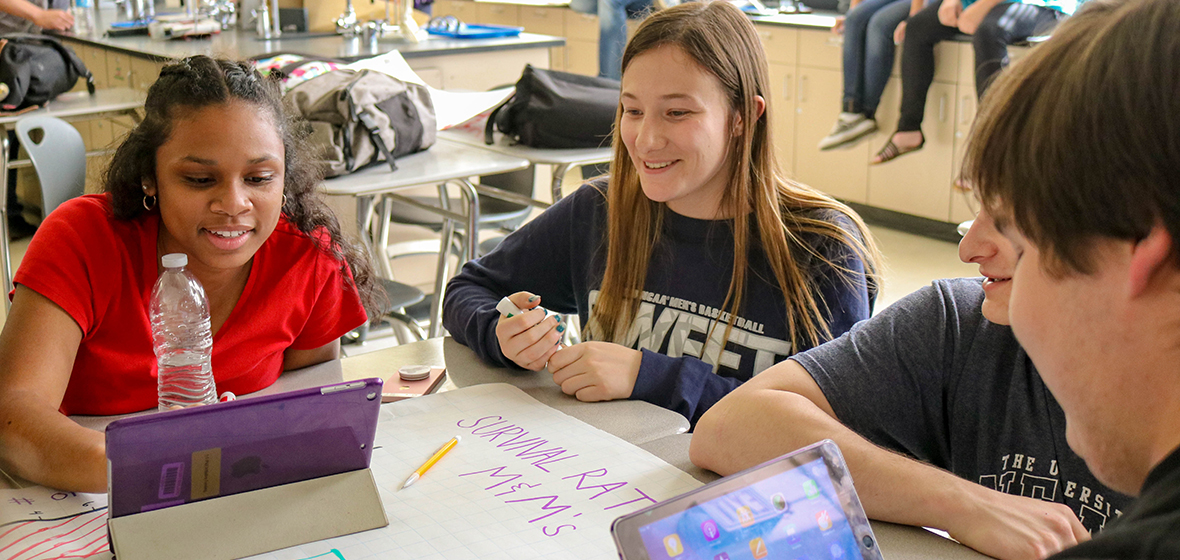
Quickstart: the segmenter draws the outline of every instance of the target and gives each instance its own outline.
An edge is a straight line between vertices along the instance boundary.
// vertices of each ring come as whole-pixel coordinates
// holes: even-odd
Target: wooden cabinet
[[[832,33],[826,29],[804,29],[798,31],[798,63],[800,67],[840,70],[842,66],[843,41],[841,36]]]
[[[132,87],[138,90],[146,92],[157,79],[165,63],[148,58],[132,57],[131,63]]]
[[[520,24],[526,32],[554,36],[563,36],[565,32],[564,13],[569,10],[560,7],[520,6]],[[552,47],[550,51],[550,69],[566,70],[566,47]]]
[[[478,23],[478,17],[476,11],[476,3],[470,0],[436,0],[433,5],[432,12],[433,16],[453,16],[466,23]]]
[[[976,110],[976,91],[974,86],[973,63],[973,50],[971,44],[960,44],[960,67],[959,78],[956,88],[956,100],[954,134],[954,145],[951,196],[949,214],[949,222],[958,223],[973,219],[978,207],[971,192],[955,187],[952,181],[959,177],[962,162]]]
[[[775,147],[778,162],[782,170],[790,176],[794,175],[796,169],[795,162],[795,133],[797,87],[798,79],[796,65],[772,63],[769,67],[769,83],[768,102],[770,109],[770,129],[772,141]]]
[[[904,156],[885,164],[870,166],[868,205],[941,221],[949,221],[950,195],[954,149],[956,85],[934,82],[928,92],[922,128],[925,138],[925,146],[921,150]],[[889,140],[898,117],[901,89],[899,80],[890,80],[876,117],[883,127],[870,141],[873,150],[877,150]]]
[[[803,67],[802,63],[798,69],[797,104],[795,126],[795,176],[802,182],[840,199],[866,204],[868,200],[867,162],[870,154],[868,142],[861,142],[847,149],[820,151],[817,146],[820,140],[829,133],[839,113],[843,86],[842,73],[838,70]],[[804,55],[802,40],[805,34],[800,33],[800,56]]]
[[[476,16],[478,23],[487,24],[513,26],[520,26],[520,6],[507,4],[476,3]]]

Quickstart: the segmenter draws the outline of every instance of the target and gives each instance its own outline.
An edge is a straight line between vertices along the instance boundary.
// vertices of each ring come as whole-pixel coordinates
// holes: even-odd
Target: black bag
[[[527,64],[513,95],[491,113],[485,129],[485,143],[493,144],[493,126],[523,145],[539,148],[567,149],[572,148],[598,148],[610,145],[612,130],[620,98],[620,82],[616,80],[535,68]]]
[[[8,94],[0,102],[0,109],[7,111],[19,110],[32,106],[42,105],[59,95],[72,89],[79,78],[85,78],[90,94],[95,92],[93,77],[81,60],[73,51],[55,38],[42,35],[24,34],[7,34],[0,37],[0,82],[8,87]]]

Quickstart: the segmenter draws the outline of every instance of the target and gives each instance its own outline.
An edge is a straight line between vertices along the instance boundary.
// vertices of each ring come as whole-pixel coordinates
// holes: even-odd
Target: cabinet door
[[[128,88],[132,87],[131,70],[131,56],[124,53],[112,51],[106,51],[107,69],[107,77],[108,87],[115,88]]]
[[[794,176],[795,168],[795,134],[797,69],[796,65],[776,64],[769,64],[769,96],[768,101],[771,111],[771,135],[777,158],[782,170],[790,176]]]
[[[444,16],[451,15],[466,23],[478,23],[475,2],[468,0],[440,0],[435,3],[432,11],[434,16]]]
[[[847,148],[824,151],[818,149],[818,142],[829,133],[839,114],[844,80],[840,71],[799,67],[798,72],[795,147],[795,161],[796,179],[840,199],[865,204],[868,198],[867,179],[870,142],[861,142]]]
[[[564,36],[564,9],[555,7],[527,6],[520,6],[520,25],[524,27],[525,32],[555,36]]]
[[[135,89],[146,92],[157,79],[164,63],[145,58],[135,57],[131,59],[132,77],[132,84]]]
[[[590,76],[594,76],[598,75],[598,46],[597,41],[572,40],[568,40],[565,48],[566,52],[566,71]]]
[[[922,129],[925,136],[925,146],[920,150],[884,164],[871,166],[869,170],[869,205],[945,222],[949,221],[954,145],[956,86],[934,82],[928,93]],[[881,129],[872,140],[872,149],[877,150],[889,140],[898,122],[901,88],[900,80],[890,80],[883,97],[877,116]]]
[[[107,73],[106,50],[95,47],[87,47],[79,53],[85,65],[94,78],[96,89],[104,89],[109,87]]]
[[[976,93],[972,79],[965,82],[961,82],[957,85],[954,136],[954,153],[952,165],[952,179],[958,179],[969,135],[973,123],[976,110]],[[974,218],[978,205],[972,192],[952,185],[952,191],[950,210],[950,221],[954,223],[960,223]]]
[[[476,16],[478,23],[487,24],[513,26],[520,26],[520,21],[519,6],[503,4],[480,3],[476,5]]]
[[[576,12],[571,9],[564,12],[565,26],[565,37],[569,40],[592,41],[596,46],[599,36],[599,28],[597,16]]]
[[[768,62],[772,64],[778,63],[793,66],[797,65],[798,41],[799,30],[782,26],[762,23],[755,25],[761,42],[766,54]]]
[[[842,36],[834,34],[828,29],[800,29],[798,37],[798,65],[805,67],[838,70],[842,69],[843,49],[843,40]]]

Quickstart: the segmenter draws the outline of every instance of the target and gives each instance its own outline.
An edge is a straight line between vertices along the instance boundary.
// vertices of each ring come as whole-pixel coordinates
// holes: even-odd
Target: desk
[[[489,383],[507,383],[515,386],[540,402],[629,442],[638,445],[687,431],[690,425],[682,415],[642,401],[619,400],[600,403],[585,403],[563,393],[547,371],[535,372],[496,367],[485,364],[469,349],[449,337],[405,344],[342,360],[344,379],[349,380],[366,376],[350,372],[349,364],[378,361],[388,365],[388,375],[394,374],[400,366],[416,364],[447,366],[447,379],[440,391]]]
[[[688,453],[692,435],[686,432],[689,422],[678,414],[645,402],[624,400],[599,403],[583,403],[561,392],[548,373],[520,371],[494,367],[482,363],[470,349],[447,337],[406,344],[342,360],[344,379],[350,379],[348,361],[369,356],[385,360],[391,373],[402,365],[415,364],[447,365],[448,379],[442,390],[485,383],[507,383],[516,386],[538,400],[586,423],[613,434],[645,450],[703,482],[710,482],[721,477],[691,464]],[[885,557],[891,560],[979,560],[989,558],[968,548],[919,528],[873,520],[872,525]]]
[[[34,115],[51,115],[67,121],[79,121],[101,119],[125,115],[129,115],[138,123],[140,119],[138,109],[142,108],[146,97],[144,93],[124,88],[96,90],[94,96],[84,92],[73,92],[62,94],[43,108],[23,114],[0,117],[0,124],[4,130],[0,137],[0,201],[6,201],[8,192],[8,169],[32,166],[29,160],[8,161],[9,147],[8,132],[15,129],[17,121],[24,117]],[[0,253],[4,294],[12,290],[12,275],[8,231],[8,212],[6,202],[0,205]],[[4,297],[4,310],[6,314],[9,307],[8,298]],[[88,152],[86,156],[99,155],[105,152]]]
[[[557,390],[551,381],[552,391],[541,387],[541,381],[548,375],[541,373],[520,375],[513,371],[481,364],[470,350],[448,338],[429,340],[395,347],[367,354],[387,360],[391,373],[399,366],[411,363],[446,364],[451,378],[448,382],[458,386],[466,386],[481,382],[506,382],[520,387],[536,399],[557,402],[564,412],[637,445],[704,482],[715,480],[717,475],[691,465],[687,458],[691,434],[670,432],[669,426],[658,423],[645,424],[650,420],[657,420],[667,414],[683,419],[676,414],[643,402],[621,401],[617,403],[636,405],[623,408],[610,408],[611,403],[581,403],[567,396],[545,395]],[[891,560],[980,560],[986,557],[958,544],[918,528],[874,521],[873,527],[885,557]],[[272,387],[250,396],[337,381],[349,378],[348,365],[352,357],[286,373]],[[637,437],[611,432],[624,424],[645,425],[646,436]],[[114,418],[72,417],[77,421],[98,430]],[[559,397],[570,402],[559,403]]]
[[[553,165],[551,184],[552,201],[556,202],[562,198],[561,188],[564,176],[571,166],[609,162],[613,157],[612,147],[577,149],[551,149],[535,148],[512,143],[512,140],[501,133],[496,132],[494,137],[495,143],[491,145],[485,144],[483,136],[456,130],[447,130],[439,133],[439,137],[497,152],[526,159],[532,164],[542,164]]]
[[[455,222],[466,223],[466,255],[477,255],[479,207],[477,192],[514,201],[522,197],[490,187],[472,184],[470,177],[508,172],[527,168],[526,160],[440,138],[431,149],[395,160],[399,171],[393,172],[383,163],[358,172],[326,180],[323,185],[323,192],[330,195],[344,195],[357,197],[357,221],[360,237],[388,279],[393,277],[387,254],[391,203],[399,202],[444,216],[444,221],[433,300],[431,306],[429,334],[432,338],[441,334],[441,304],[447,278],[447,249],[452,244]],[[424,185],[438,185],[440,190],[440,206],[432,206],[398,194],[393,191]],[[457,184],[464,201],[464,214],[456,213],[449,208],[449,198],[445,192],[447,184]],[[378,196],[383,201],[383,211],[375,244],[369,233],[374,205]]]

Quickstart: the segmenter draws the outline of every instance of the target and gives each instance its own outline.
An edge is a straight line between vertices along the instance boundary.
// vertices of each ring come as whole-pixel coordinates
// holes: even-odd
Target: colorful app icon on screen
[[[738,519],[742,527],[748,527],[754,524],[754,516],[749,506],[739,506],[736,510]]]
[[[731,560],[729,555],[725,552],[722,552],[716,555],[715,555],[713,560]]]
[[[766,545],[762,538],[758,537],[753,539],[749,542],[749,546],[754,559],[756,560],[764,558],[768,555]]]
[[[663,541],[667,553],[669,557],[675,557],[683,553],[683,548],[679,535],[674,533],[665,537]]]
[[[830,515],[827,510],[821,510],[815,514],[818,527],[823,531],[830,530],[833,524]]]
[[[792,523],[785,526],[785,532],[787,536],[787,542],[790,544],[797,544],[801,542],[801,537],[797,533],[797,529],[796,525]]]
[[[701,524],[701,530],[707,542],[713,541],[719,538],[719,530],[714,520],[710,519]]]
[[[806,497],[810,499],[815,498],[820,494],[818,485],[815,480],[809,479],[803,482],[803,487]]]
[[[771,501],[773,506],[776,510],[780,512],[784,511],[788,508],[788,504],[784,497],[782,493],[777,493],[771,496]]]

